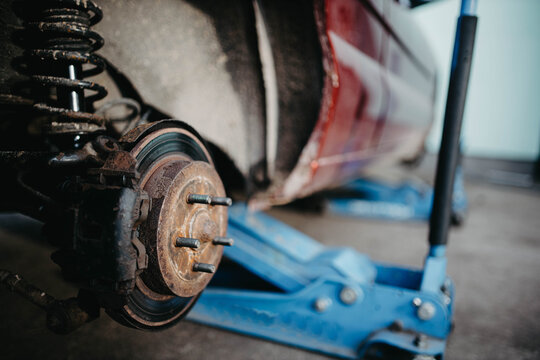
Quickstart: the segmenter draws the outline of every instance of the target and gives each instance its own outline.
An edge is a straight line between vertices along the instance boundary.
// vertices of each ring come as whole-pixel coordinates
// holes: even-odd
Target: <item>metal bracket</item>
[[[59,334],[66,334],[71,332],[83,325],[98,318],[100,313],[100,308],[95,300],[88,292],[81,290],[77,298],[71,298],[64,300],[58,300],[28,282],[19,275],[6,270],[0,269],[0,286],[20,295],[24,298],[47,312],[47,327],[52,331]]]

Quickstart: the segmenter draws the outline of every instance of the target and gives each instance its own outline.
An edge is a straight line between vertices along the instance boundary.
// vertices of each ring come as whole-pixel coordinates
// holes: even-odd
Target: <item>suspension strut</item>
[[[93,113],[94,109],[93,103],[105,97],[108,93],[104,87],[94,82],[82,80],[87,77],[96,75],[102,72],[105,66],[104,59],[93,53],[104,45],[103,38],[90,28],[102,19],[102,10],[91,1],[69,0],[20,1],[19,16],[24,19],[24,29],[20,41],[24,49],[24,56],[18,60],[17,70],[29,76],[30,92],[23,95],[30,96],[33,109],[42,114],[48,115],[49,121],[45,126],[45,132],[50,135],[71,134],[82,135],[104,130],[105,119],[101,116]],[[12,97],[11,101],[28,101],[23,97]]]

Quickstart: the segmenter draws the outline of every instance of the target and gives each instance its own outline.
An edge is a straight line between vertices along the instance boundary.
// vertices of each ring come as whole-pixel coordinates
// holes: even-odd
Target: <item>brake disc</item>
[[[138,137],[130,152],[137,161],[137,170],[140,174],[139,187],[147,192],[151,199],[151,206],[147,220],[139,226],[139,240],[145,245],[148,256],[148,267],[137,277],[134,291],[126,297],[125,305],[119,309],[108,309],[109,314],[123,324],[142,329],[157,329],[169,326],[180,320],[191,308],[202,291],[208,284],[222,257],[223,245],[227,245],[226,233],[227,223],[227,207],[231,201],[227,198],[222,182],[213,165],[211,157],[202,140],[193,130],[183,123],[170,121],[134,130],[126,138]]]

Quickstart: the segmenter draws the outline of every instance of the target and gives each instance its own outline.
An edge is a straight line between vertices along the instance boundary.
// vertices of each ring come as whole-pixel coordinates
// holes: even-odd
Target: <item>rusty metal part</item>
[[[202,204],[226,206],[232,206],[232,199],[228,197],[220,197],[208,195],[204,194],[205,195],[199,194],[189,194],[187,198],[187,202],[191,204],[196,204],[194,203]]]
[[[30,107],[37,113],[57,116],[57,117],[63,121],[53,121],[45,126],[45,130],[53,130],[57,132],[68,133],[68,132],[75,133],[102,130],[104,129],[105,120],[105,116],[84,112],[74,111],[47,105],[43,103],[36,103],[30,99],[15,95],[7,94],[0,94],[0,105],[18,107]]]
[[[95,138],[92,142],[93,147],[97,153],[102,154],[107,154],[111,152],[120,150],[120,147],[116,140],[116,139],[107,136],[101,135]]]
[[[129,152],[120,150],[118,151],[114,151],[109,154],[105,162],[101,168],[97,169],[90,169],[88,173],[95,174],[101,174],[107,176],[119,176],[136,177],[137,174],[136,169],[136,160]]]
[[[168,126],[164,125],[169,122],[175,124],[176,122],[165,120],[157,122],[153,122],[140,125],[125,134],[120,138],[120,142],[124,143],[128,147],[137,144],[139,140],[141,140],[152,132]]]
[[[148,259],[145,246],[140,240],[138,229],[148,216],[151,201],[148,195],[141,189],[117,185],[112,186],[94,183],[85,183],[79,196],[77,210],[73,215],[73,240],[53,254],[52,258],[54,262],[61,266],[64,274],[75,280],[84,281],[91,290],[104,293],[113,294],[124,297],[131,293],[135,286],[137,275],[147,267]]]
[[[18,294],[39,307],[43,309],[49,308],[56,300],[56,299],[29,283],[19,275],[6,270],[0,269],[0,283],[9,290]]]
[[[235,241],[231,238],[223,237],[217,237],[212,240],[214,245],[229,246],[233,246],[234,242]]]
[[[205,161],[213,165],[212,157],[210,155],[202,139],[196,135],[195,131],[186,124],[175,120],[165,120],[159,122],[141,125],[121,138],[120,141],[125,149],[131,149],[131,153],[135,157],[155,139],[162,135],[175,133],[185,136],[197,146],[197,150],[201,152],[200,157],[205,159]],[[196,159],[192,154],[185,154],[185,159]],[[129,144],[135,142],[135,146],[129,146]]]
[[[225,234],[227,221],[227,207],[187,203],[187,196],[192,193],[200,193],[220,197],[225,197],[224,188],[213,166],[211,158],[200,136],[187,125],[179,121],[167,120],[155,123],[140,125],[122,137],[120,141],[123,148],[131,151],[131,155],[136,161],[136,171],[141,175],[134,182],[134,187],[146,192],[149,200],[147,220],[139,223],[131,239],[138,252],[141,245],[148,256],[147,268],[138,272],[133,290],[125,296],[125,303],[120,307],[111,306],[106,308],[110,316],[125,325],[141,329],[154,330],[171,326],[187,314],[212,276],[210,273],[194,271],[194,263],[207,263],[216,268],[222,256],[223,247],[214,245],[212,240]],[[191,238],[198,247],[177,246],[179,238]]]
[[[148,194],[144,191],[139,191],[139,202],[135,205],[133,213],[137,219],[134,224],[134,227],[137,228],[144,222],[147,220],[152,203],[151,199]],[[136,250],[137,254],[137,268],[141,270],[148,268],[148,256],[144,244],[140,241],[139,236],[139,231],[135,230],[132,232],[132,236],[131,241]]]
[[[104,70],[105,62],[99,56],[92,53],[103,47],[104,39],[90,28],[102,19],[102,10],[91,1],[67,0],[32,1],[25,0],[14,3],[15,12],[24,20],[24,31],[19,32],[20,41],[25,50],[24,56],[14,59],[14,65],[20,73],[29,76],[29,84],[19,83],[19,92],[26,93],[25,89],[31,88],[32,99],[31,103],[32,109],[40,113],[51,115],[51,120],[44,128],[49,134],[80,134],[104,130],[105,117],[92,113],[94,102],[107,96],[107,90],[96,82],[82,80],[83,78],[99,74]],[[15,105],[31,105],[29,100],[6,97],[2,100]]]
[[[138,126],[121,137],[119,141],[124,149],[130,150],[133,154],[137,154],[151,141],[161,134],[174,132],[176,133],[183,134],[190,138],[201,151],[203,152],[201,160],[206,161],[213,165],[212,157],[211,157],[203,140],[192,127],[187,124],[177,120],[168,119],[144,124]],[[192,157],[194,159],[199,160],[199,159]]]
[[[166,328],[174,324],[187,314],[198,298],[198,296],[187,298],[182,298],[171,295],[166,295],[155,293],[147,287],[141,279],[137,279],[136,287],[131,295],[127,300],[127,304],[122,309],[122,311],[116,311],[112,309],[107,309],[108,314],[119,322],[127,326],[140,329],[151,330]],[[151,304],[150,313],[140,304]]]
[[[95,304],[89,305],[88,301],[81,308],[82,298],[72,298],[65,300],[58,300],[26,281],[19,275],[6,270],[0,269],[0,284],[9,290],[20,295],[29,301],[47,312],[47,327],[51,330],[57,333],[64,334],[71,332],[83,325],[95,319],[99,316],[99,308]]]
[[[198,249],[199,248],[201,244],[199,239],[187,238],[180,237],[176,239],[175,246],[180,247],[185,247],[194,249]]]
[[[212,277],[192,270],[195,263],[207,263],[217,267],[224,249],[213,246],[212,242],[215,237],[226,235],[227,208],[209,206],[205,204],[189,204],[186,200],[190,193],[204,193],[222,197],[225,192],[218,175],[211,165],[200,161],[192,162],[173,157],[158,162],[150,175],[142,180],[143,189],[155,200],[156,206],[152,208],[150,218],[156,219],[158,223],[150,224],[150,229],[155,235],[148,232],[147,245],[156,246],[154,252],[149,251],[150,256],[149,263],[150,276],[143,275],[143,279],[148,280],[147,285],[155,291],[165,293],[171,293],[184,297],[193,296],[201,292]],[[201,245],[197,248],[177,247],[175,242],[178,237],[199,239]]]
[[[22,106],[23,107],[31,106],[33,105],[33,101],[29,99],[27,99],[23,97],[10,94],[0,94],[0,105]]]
[[[142,191],[139,190],[139,198],[140,202],[135,206],[134,212],[134,216],[138,218],[139,219],[135,222],[135,226],[137,226],[147,220],[150,208],[151,208],[151,203],[152,205],[151,199],[146,192]]]
[[[72,120],[76,117],[78,118],[82,117],[86,117],[86,115],[80,115],[83,114],[90,114],[88,113],[83,113],[67,111],[62,114],[66,117],[60,117],[60,121],[53,121],[49,124],[44,125],[43,130],[48,133],[60,135],[63,134],[80,134],[96,132],[104,130],[106,128],[103,126],[98,124],[92,123],[91,119],[86,120],[81,118],[81,122],[66,122],[66,119]]]
[[[91,313],[81,308],[80,301],[77,297],[64,300],[56,300],[53,304],[47,311],[47,317],[46,319],[47,327],[54,332],[60,334],[67,334],[75,330],[85,324],[97,318],[99,314],[99,307]]]
[[[92,142],[89,142],[80,149],[72,151],[59,153],[48,161],[48,165],[52,167],[57,167],[75,165],[80,165],[82,164],[98,166],[103,164],[103,158],[102,160],[97,152],[96,153],[95,146]]]
[[[201,272],[213,274],[215,272],[216,268],[213,264],[201,263],[195,263],[193,266],[193,271],[197,272]]]

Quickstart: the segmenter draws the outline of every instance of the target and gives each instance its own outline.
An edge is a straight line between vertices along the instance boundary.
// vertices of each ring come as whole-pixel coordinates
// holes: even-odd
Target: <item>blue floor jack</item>
[[[450,221],[452,192],[459,151],[459,137],[470,69],[476,26],[476,0],[463,0],[457,30],[445,116],[443,134],[437,167],[433,204],[430,220],[429,249],[423,269],[417,270],[375,262],[352,249],[325,247],[305,235],[262,213],[250,213],[243,204],[232,207],[229,214],[229,235],[235,239],[235,246],[226,249],[226,258],[211,283],[188,316],[191,320],[343,358],[392,359],[442,359],[452,323],[454,291],[452,282],[446,275],[446,246]]]
[[[429,221],[432,208],[434,193],[432,187],[419,181],[408,181],[397,185],[364,178],[352,181],[338,190],[345,195],[341,197],[339,193],[329,194],[327,204],[327,210],[337,215],[399,221]],[[453,191],[452,206],[452,224],[461,225],[464,220],[467,207],[467,199],[463,181],[463,169],[458,165]]]

